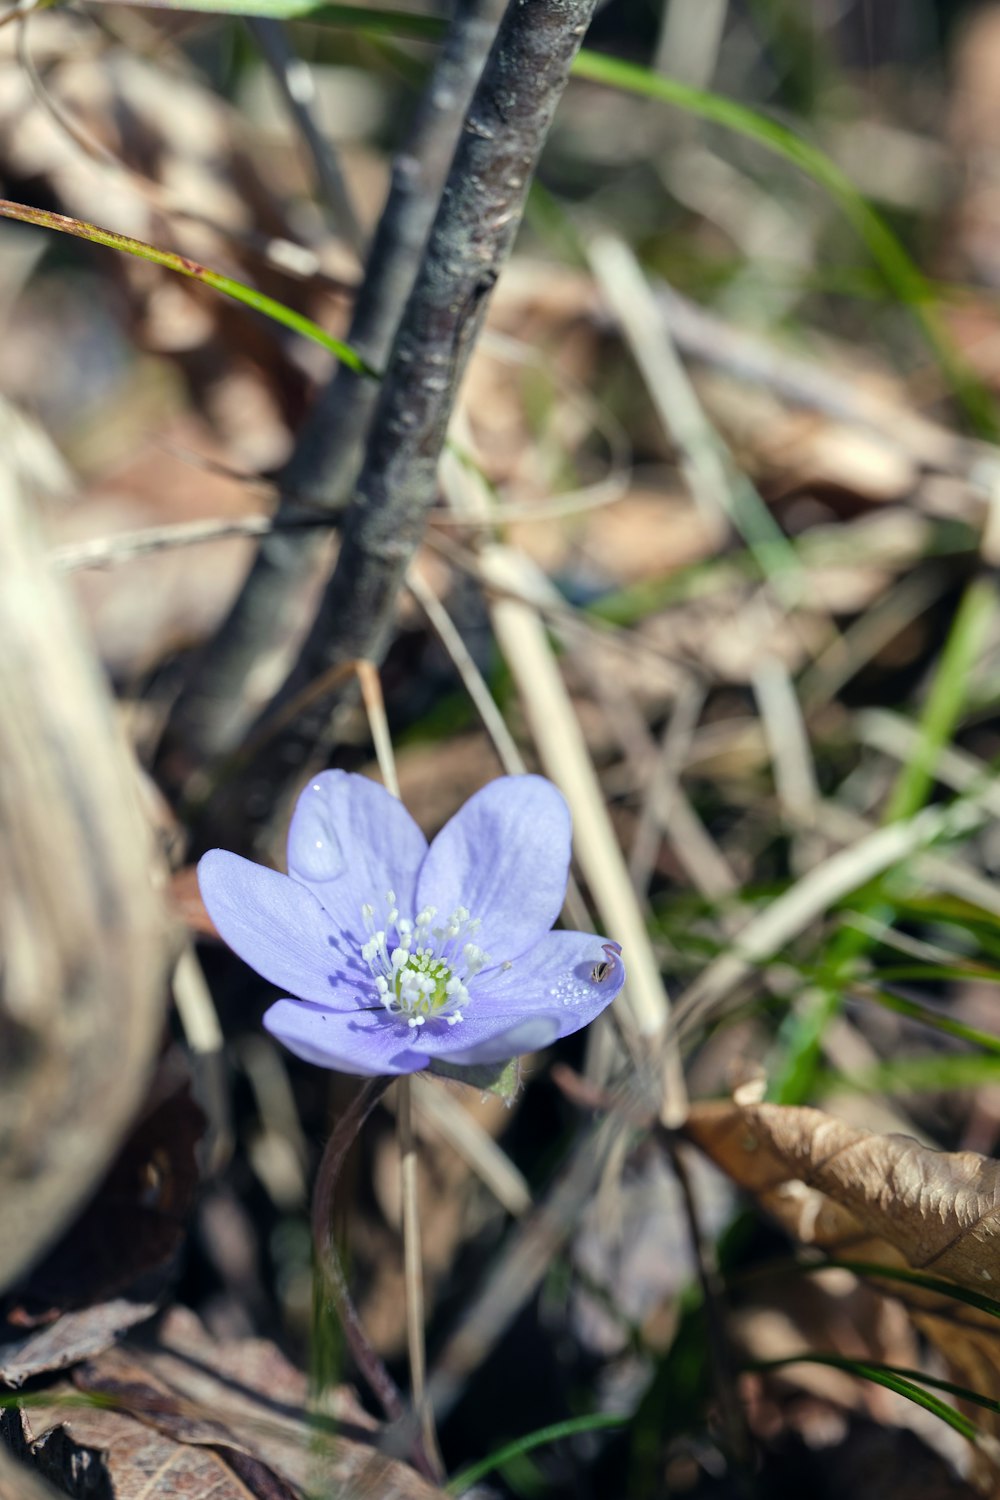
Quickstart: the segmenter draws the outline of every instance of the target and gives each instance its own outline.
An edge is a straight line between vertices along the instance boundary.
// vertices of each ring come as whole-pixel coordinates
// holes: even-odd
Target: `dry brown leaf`
[[[66,1389],[55,1392],[56,1404],[11,1414],[19,1419],[25,1456],[35,1455],[39,1472],[71,1495],[86,1495],[99,1473],[107,1477],[104,1492],[119,1500],[145,1500],[155,1493],[167,1493],[192,1500],[295,1500],[295,1493],[263,1465],[243,1455],[176,1441],[139,1421],[126,1411],[75,1409],[69,1412],[60,1408],[58,1396],[70,1396]],[[236,1468],[226,1461],[233,1456]]]
[[[162,1321],[154,1347],[128,1351],[138,1359],[147,1375],[193,1406],[225,1424],[232,1437],[304,1492],[313,1494],[320,1487],[344,1500],[441,1500],[440,1492],[405,1464],[381,1454],[371,1446],[379,1427],[347,1387],[337,1387],[324,1397],[324,1411],[336,1425],[336,1434],[324,1438],[307,1420],[307,1380],[267,1339],[215,1339],[189,1310],[177,1306]]]
[[[919,1270],[987,1294],[1000,1273],[1000,1163],[972,1152],[949,1153],[930,1149],[903,1135],[879,1135],[854,1128],[815,1109],[764,1104],[703,1103],[694,1107],[686,1127],[688,1136],[800,1242],[852,1260]],[[1000,1322],[986,1312],[924,1288],[891,1281],[883,1288],[905,1303],[916,1325],[942,1354],[956,1382],[995,1399],[1000,1398]],[[991,1451],[981,1458],[979,1479],[995,1491],[999,1466]],[[978,1408],[974,1417],[982,1432],[1000,1433],[1000,1423]]]
[[[950,1153],[931,1150],[902,1135],[879,1136],[854,1128],[815,1109],[768,1105],[702,1104],[694,1110],[688,1127],[692,1138],[740,1184],[754,1192],[800,1240],[830,1248],[833,1229],[854,1241],[876,1235],[897,1249],[910,1266],[979,1290],[1000,1279],[1000,1164],[972,1152]],[[803,1185],[830,1198],[830,1206],[802,1193]],[[855,1224],[843,1219],[845,1209]]]
[[[306,1411],[307,1381],[267,1340],[216,1340],[189,1311],[176,1307],[164,1318],[154,1342],[112,1348],[46,1392],[46,1404],[0,1414],[0,1462],[5,1444],[33,1470],[57,1485],[61,1493],[84,1498],[98,1493],[110,1500],[138,1500],[166,1493],[196,1500],[295,1500],[320,1488],[345,1500],[434,1500],[442,1495],[405,1464],[377,1452],[370,1446],[379,1429],[345,1387],[334,1390],[325,1406],[337,1429],[330,1434],[311,1423]],[[80,1392],[113,1401],[113,1410],[80,1405]]]

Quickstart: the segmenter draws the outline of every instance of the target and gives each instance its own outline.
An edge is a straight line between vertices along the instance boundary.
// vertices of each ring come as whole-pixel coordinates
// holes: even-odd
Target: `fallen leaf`
[[[373,1449],[380,1430],[347,1388],[337,1387],[323,1402],[329,1422],[318,1423],[307,1411],[307,1379],[264,1339],[217,1341],[188,1310],[176,1307],[164,1318],[154,1337],[110,1349],[46,1391],[44,1404],[0,1412],[0,1480],[5,1445],[40,1476],[78,1500],[137,1500],[165,1493],[194,1500],[292,1500],[322,1491],[346,1500],[441,1500],[441,1493],[403,1463]]]
[[[972,1152],[949,1153],[928,1148],[903,1135],[880,1135],[854,1128],[815,1109],[764,1104],[703,1103],[695,1106],[685,1128],[690,1138],[799,1242],[843,1259],[894,1268],[907,1267],[988,1295],[1000,1277],[1000,1163]],[[956,1382],[993,1399],[1000,1399],[1000,1318],[933,1290],[889,1279],[879,1288],[905,1304],[916,1326],[939,1350]],[[995,1494],[1000,1463],[990,1437],[977,1451],[976,1479]],[[978,1406],[973,1414],[981,1433],[1000,1435],[1000,1420]]]
[[[830,1247],[831,1230],[857,1239],[877,1236],[896,1248],[909,1266],[981,1291],[1000,1278],[1000,1164],[973,1152],[947,1153],[930,1149],[903,1135],[876,1135],[850,1126],[815,1109],[771,1105],[702,1104],[693,1111],[687,1128],[692,1139],[741,1185],[752,1190],[801,1241]],[[832,1200],[830,1206],[801,1191],[805,1186]],[[854,1220],[853,1226],[837,1210],[846,1210]]]
[[[136,1419],[131,1412],[85,1407],[61,1411],[58,1396],[69,1397],[69,1389],[57,1387],[54,1405],[34,1407],[9,1415],[19,1421],[26,1456],[35,1458],[39,1473],[73,1497],[102,1492],[116,1500],[144,1500],[156,1493],[202,1500],[297,1500],[296,1493],[263,1465],[246,1455],[176,1441]],[[104,1488],[96,1488],[99,1475],[104,1481]]]

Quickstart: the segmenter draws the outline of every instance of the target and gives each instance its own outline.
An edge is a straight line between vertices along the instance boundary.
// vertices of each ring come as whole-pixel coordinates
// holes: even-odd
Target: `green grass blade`
[[[845,172],[827,154],[784,124],[724,96],[687,85],[636,64],[585,49],[578,54],[573,69],[575,76],[674,106],[755,141],[802,170],[830,194],[859,235],[895,296],[913,312],[932,350],[978,431],[985,436],[1000,436],[994,399],[956,350],[937,313],[934,290],[880,214],[859,193]],[[311,0],[132,0],[133,4],[233,16],[259,16],[346,28],[374,34],[432,40],[442,36],[446,24],[441,17],[388,8],[335,3],[318,4]]]
[[[905,766],[896,781],[885,815],[885,822],[901,821],[911,817],[923,806],[932,785],[937,761],[941,751],[951,740],[967,699],[970,674],[985,644],[995,611],[996,597],[992,580],[981,578],[970,583],[963,596],[943,650],[921,720],[921,738],[917,752]]]
[[[1000,1056],[1000,1036],[976,1028],[904,996],[898,995],[875,984],[863,986],[860,992],[864,998],[872,1000],[883,1008],[919,1022],[928,1027],[969,1043],[995,1056]],[[984,976],[974,971],[957,969],[951,977],[967,980],[970,976],[981,980]],[[928,978],[933,977],[933,971],[928,969],[921,972],[921,977]],[[1000,976],[988,976],[994,983]]]
[[[957,1091],[1000,1082],[1000,1060],[996,1056],[977,1054],[942,1055],[934,1053],[875,1064],[855,1072],[820,1070],[814,1082],[817,1094],[846,1091],[868,1095],[885,1093],[892,1095]]]
[[[543,1428],[505,1445],[483,1460],[468,1467],[446,1485],[446,1494],[460,1495],[493,1471],[511,1460],[537,1447],[581,1433],[612,1428],[624,1425],[630,1420],[628,1416],[621,1414],[598,1413],[589,1416],[571,1419]]]
[[[950,1281],[906,1267],[883,1265],[877,1262],[855,1261],[834,1256],[825,1261],[803,1265],[802,1269],[808,1272],[821,1270],[827,1266],[836,1266],[868,1279],[882,1279],[919,1287],[955,1301],[962,1302],[1000,1320],[1000,1302],[984,1294]]]
[[[270,297],[236,280],[175,252],[164,251],[141,241],[62,214],[0,199],[0,216],[58,231],[138,257],[205,284],[324,347],[352,370],[375,378],[379,375],[351,346],[329,334],[312,320]]]
[[[923,807],[933,783],[939,752],[952,740],[966,705],[971,672],[983,649],[996,607],[995,587],[991,579],[974,579],[966,590],[935,668],[933,682],[921,717],[919,751],[900,772],[884,814],[885,824],[912,819]],[[769,1095],[776,1103],[799,1104],[808,1094],[816,1079],[823,1034],[841,1007],[844,990],[852,983],[860,958],[874,945],[871,933],[858,926],[844,926],[828,944],[815,996],[805,1013],[794,1017],[786,1030],[787,1046],[785,1061]],[[875,890],[861,911],[879,924],[889,925],[895,914]]]
[[[874,208],[861,196],[845,172],[820,149],[783,124],[723,96],[687,85],[632,63],[585,50],[578,55],[573,70],[576,76],[663,102],[745,136],[801,169],[830,194],[866,245],[869,252],[898,299],[911,309],[936,357],[975,426],[983,436],[997,436],[999,429],[993,398],[958,353],[937,313],[933,290],[892,230]]]
[[[366,33],[424,40],[437,40],[447,28],[444,18],[429,13],[345,3],[324,3],[320,0],[129,0],[129,5],[160,10],[193,12],[232,17],[257,17],[282,20],[306,20],[312,24],[355,30]]]
[[[975,1424],[954,1408],[923,1388],[926,1384],[996,1412],[1000,1410],[1000,1405],[990,1399],[949,1382],[926,1376],[921,1372],[901,1369],[878,1362],[853,1360],[846,1356],[807,1353],[754,1363],[746,1368],[759,1372],[778,1369],[794,1364],[815,1364],[839,1369],[892,1391],[929,1411],[974,1443],[980,1436]]]

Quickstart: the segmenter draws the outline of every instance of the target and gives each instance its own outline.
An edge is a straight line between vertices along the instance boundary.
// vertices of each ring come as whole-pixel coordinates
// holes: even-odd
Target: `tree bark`
[[[408,300],[376,404],[362,468],[345,520],[338,563],[295,667],[253,734],[264,744],[252,765],[231,775],[200,833],[219,830],[251,843],[255,826],[270,819],[275,801],[294,784],[308,764],[328,722],[336,691],[311,692],[307,708],[295,709],[306,692],[345,663],[360,658],[381,660],[390,636],[397,595],[437,493],[437,467],[457,391],[495,283],[519,228],[529,187],[556,108],[593,11],[595,0],[511,0],[469,109],[414,288]],[[283,726],[268,736],[265,728],[271,720]]]

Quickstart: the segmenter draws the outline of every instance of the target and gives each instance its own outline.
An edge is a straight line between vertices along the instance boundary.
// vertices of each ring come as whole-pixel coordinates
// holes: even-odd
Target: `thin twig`
[[[505,773],[514,775],[525,773],[526,765],[487,684],[447,611],[416,568],[411,568],[407,576],[407,587],[419,604],[450,658],[486,729]]]
[[[532,1206],[531,1190],[524,1176],[489,1132],[438,1079],[419,1073],[414,1079],[414,1114],[418,1131],[426,1131],[436,1138],[445,1140],[479,1178],[506,1211],[514,1218],[521,1218]]]
[[[255,537],[267,534],[275,528],[275,521],[267,515],[251,515],[243,517],[220,519],[214,518],[120,532],[112,535],[59,545],[50,550],[49,559],[55,569],[62,572],[107,568],[151,553],[237,537]],[[284,522],[284,528],[324,525],[313,517]]]
[[[329,516],[304,509],[296,515],[290,505],[280,515],[250,515],[242,517],[211,518],[119,532],[112,535],[57,545],[49,554],[55,568],[65,572],[112,567],[151,553],[237,537],[259,537],[309,530],[326,533],[330,527]],[[511,521],[539,522],[575,516],[599,506],[611,504],[623,494],[619,484],[606,481],[587,489],[568,491],[536,504],[497,505],[493,518],[495,525]],[[436,527],[477,529],[480,523],[470,518],[437,511],[428,519]],[[270,491],[273,484],[256,476],[235,474],[219,465],[227,475]]]
[[[314,118],[316,91],[311,68],[291,49],[285,27],[272,17],[246,17],[246,23],[272,72],[290,115],[310,154],[320,195],[331,212],[334,229],[360,258],[364,247],[364,237],[335,151]]]

